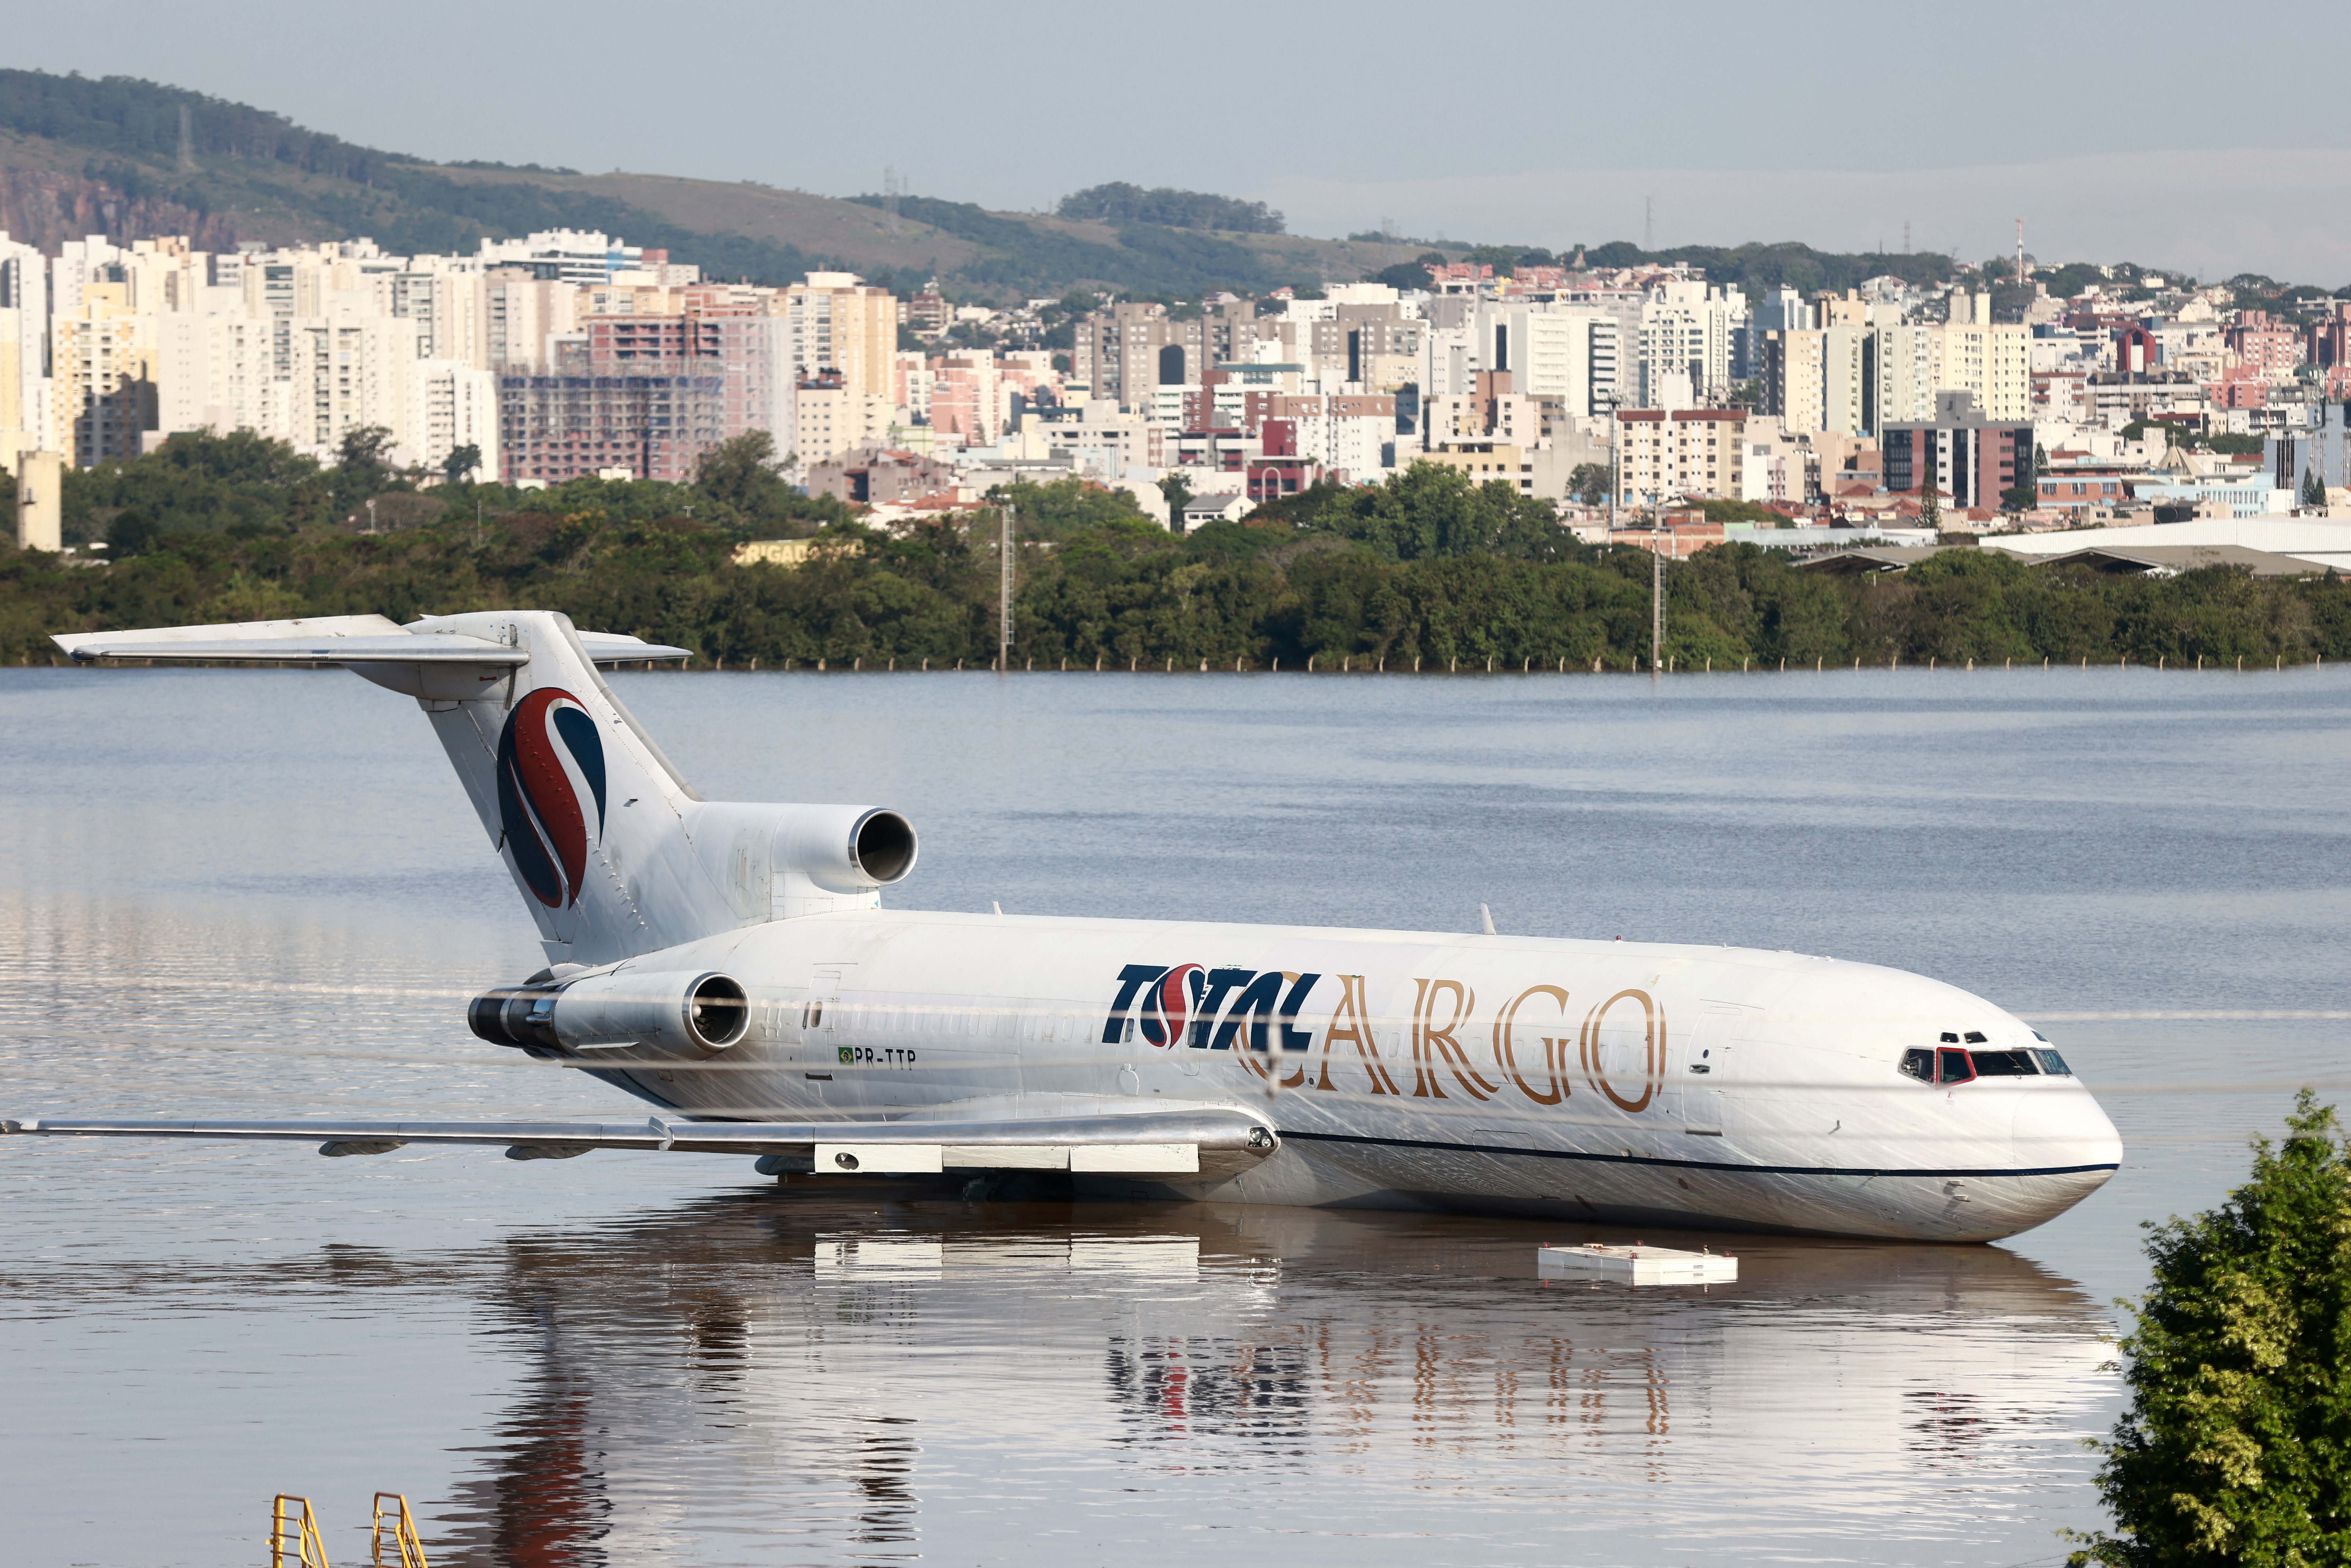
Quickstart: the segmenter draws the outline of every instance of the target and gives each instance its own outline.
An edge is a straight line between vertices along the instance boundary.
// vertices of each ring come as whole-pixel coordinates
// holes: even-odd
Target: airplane
[[[587,1073],[653,1105],[643,1121],[146,1120],[37,1116],[0,1120],[0,1134],[310,1140],[329,1157],[378,1155],[410,1145],[495,1145],[520,1161],[608,1149],[740,1154],[777,1178],[1063,1172],[1076,1192],[1280,1205],[1387,1207],[1927,1241],[1991,1241],[2048,1221],[2099,1188],[2119,1166],[2121,1140],[2097,1101],[2031,1024],[1954,986],[1891,968],[1781,950],[1504,936],[1298,926],[905,911],[881,902],[915,869],[915,827],[884,806],[705,801],[613,693],[601,671],[692,656],[626,635],[579,632],[562,613],[517,610],[392,621],[374,614],[56,636],[72,660],[340,666],[420,704],[539,930],[549,965],[472,999],[467,1021],[482,1041]]]

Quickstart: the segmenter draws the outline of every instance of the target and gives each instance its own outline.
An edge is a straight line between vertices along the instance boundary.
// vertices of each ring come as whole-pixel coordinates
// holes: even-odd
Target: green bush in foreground
[[[2116,1523],[2114,1533],[2084,1537],[2071,1564],[2334,1564],[2351,1560],[2351,1166],[2334,1111],[2303,1091],[2282,1147],[2258,1139],[2252,1178],[2215,1211],[2149,1227],[2155,1285],[2136,1310],[2136,1329],[2120,1342],[2132,1402],[2106,1444],[2097,1486]]]

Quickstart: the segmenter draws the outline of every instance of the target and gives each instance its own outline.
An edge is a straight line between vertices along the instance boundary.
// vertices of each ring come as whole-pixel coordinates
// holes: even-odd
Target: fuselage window
[[[1946,1047],[1938,1050],[1938,1082],[1945,1084],[1961,1083],[1972,1081],[1976,1074],[1965,1050]]]
[[[1968,1053],[1975,1073],[1981,1077],[2038,1075],[2039,1069],[2033,1060],[2033,1053],[2028,1051],[1975,1051]]]
[[[1905,1051],[1900,1063],[1901,1071],[1923,1082],[1931,1083],[1935,1081],[1935,1054],[1933,1051],[1922,1048],[1914,1048]]]
[[[2037,1061],[2043,1072],[2053,1075],[2071,1075],[2069,1068],[2060,1053],[2053,1049],[2035,1049],[2031,1053]]]

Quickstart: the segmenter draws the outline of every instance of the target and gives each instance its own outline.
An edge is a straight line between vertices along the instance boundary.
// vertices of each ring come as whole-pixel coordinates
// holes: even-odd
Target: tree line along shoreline
[[[52,632],[376,612],[404,622],[423,615],[524,607],[561,610],[584,628],[630,632],[694,651],[687,668],[818,672],[992,668],[998,646],[996,551],[962,533],[872,543],[862,555],[788,567],[734,564],[728,544],[656,526],[601,527],[526,516],[480,543],[428,532],[373,538],[316,533],[258,540],[197,535],[102,569],[0,551],[0,664],[56,663]],[[1081,541],[1073,549],[1018,544],[1013,671],[1503,674],[1638,673],[1650,667],[1650,564],[1645,552],[1604,549],[1549,562],[1473,556],[1397,562],[1358,547],[1217,561],[1176,542],[1127,554]],[[1667,564],[1665,664],[1672,674],[2137,665],[2166,670],[2279,668],[2351,657],[2351,584],[2338,578],[2254,579],[2238,569],[2207,568],[2157,580],[2037,567],[2003,556],[1944,555],[1893,578],[1822,578],[1797,571],[1780,553],[1740,543]],[[545,532],[540,549],[514,535]]]
[[[68,476],[68,538],[114,544],[111,565],[0,546],[0,664],[48,663],[52,632],[363,613],[394,618],[513,608],[557,609],[582,626],[690,648],[696,669],[989,666],[997,656],[1000,559],[995,517],[956,512],[884,533],[837,501],[794,493],[774,474],[771,451],[720,451],[690,486],[589,479],[528,494],[455,478],[423,492],[364,448],[325,468],[252,437],[172,436],[156,454]],[[1546,503],[1427,465],[1374,486],[1321,487],[1177,537],[1144,517],[1130,496],[1074,479],[1008,485],[989,497],[1014,515],[1016,669],[1259,670],[1484,673],[1645,671],[1650,660],[1652,559],[1645,549],[1579,543]],[[2259,579],[2238,568],[2206,567],[2159,579],[2040,565],[1994,550],[1949,550],[1897,573],[1828,576],[1799,570],[1787,552],[1740,541],[1666,563],[1666,662],[1675,671],[2103,664],[2269,668],[2351,657],[2351,585],[2335,574]],[[747,541],[810,538],[810,558],[793,567],[736,559]],[[402,527],[368,534],[363,497]]]

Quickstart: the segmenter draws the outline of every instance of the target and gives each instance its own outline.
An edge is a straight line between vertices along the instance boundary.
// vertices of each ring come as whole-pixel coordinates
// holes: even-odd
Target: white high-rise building
[[[0,230],[0,443],[10,451],[39,444],[33,437],[52,428],[49,371],[49,283],[47,260],[36,247],[16,242]],[[23,435],[24,441],[10,442],[10,435]]]
[[[1735,332],[1746,323],[1744,298],[1704,283],[1675,280],[1657,284],[1643,307],[1640,326],[1641,400],[1643,406],[1658,406],[1658,396],[1667,377],[1686,378],[1689,394],[1698,401],[1717,402],[1728,396],[1731,386],[1731,361]]]
[[[433,470],[441,470],[453,452],[466,445],[475,446],[482,461],[475,478],[493,477],[500,473],[499,415],[496,378],[489,372],[453,360],[425,359],[410,361],[403,369],[402,418],[394,426],[397,456]]]

